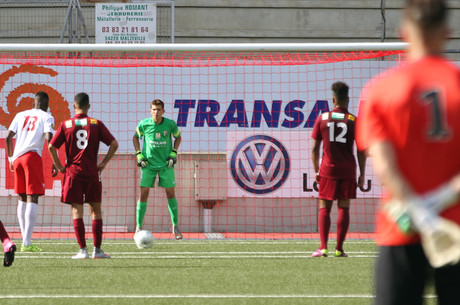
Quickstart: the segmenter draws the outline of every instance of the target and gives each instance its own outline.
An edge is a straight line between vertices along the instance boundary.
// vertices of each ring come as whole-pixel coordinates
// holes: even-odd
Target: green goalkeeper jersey
[[[173,120],[163,117],[162,123],[158,124],[155,123],[152,118],[143,119],[138,125],[136,131],[137,136],[144,141],[142,149],[142,153],[148,161],[148,168],[157,170],[166,167],[167,158],[172,150],[172,137],[177,138],[180,134],[177,124]]]

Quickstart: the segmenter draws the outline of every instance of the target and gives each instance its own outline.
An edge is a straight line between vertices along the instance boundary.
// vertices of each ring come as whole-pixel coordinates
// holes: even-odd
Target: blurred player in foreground
[[[4,251],[4,260],[3,264],[5,268],[11,266],[14,260],[15,250],[16,252],[16,247],[12,241],[10,239],[6,231],[2,222],[0,220],[0,239],[2,243]]]
[[[45,139],[49,142],[51,140],[54,130],[54,119],[52,115],[47,112],[49,103],[49,96],[44,92],[38,92],[35,96],[34,108],[29,110],[23,111],[16,115],[11,124],[6,139],[6,144],[9,161],[10,169],[14,174],[15,193],[19,195],[17,211],[20,228],[23,238],[23,242],[20,250],[23,252],[40,252],[44,250],[31,243],[31,239],[37,216],[38,198],[45,194],[45,183],[43,171],[42,152]],[[13,145],[13,139],[16,135],[16,143]],[[53,166],[52,175],[56,175]]]
[[[49,145],[49,150],[54,163],[58,171],[64,174],[62,185],[62,191],[61,202],[72,205],[73,224],[77,241],[80,247],[79,252],[71,258],[76,259],[85,259],[89,257],[86,245],[85,226],[83,221],[84,203],[89,203],[92,217],[92,227],[94,248],[92,254],[92,258],[111,258],[101,248],[103,229],[102,211],[101,207],[102,191],[101,173],[114,155],[119,144],[104,124],[99,120],[87,116],[90,107],[89,96],[85,93],[79,93],[75,96],[74,103],[75,115],[72,119],[62,122]],[[108,151],[102,162],[98,163],[98,154],[100,142],[109,146]],[[65,168],[61,163],[58,157],[57,150],[65,143],[66,161]]]
[[[455,65],[441,56],[447,35],[447,8],[444,0],[407,0],[401,26],[402,38],[408,42],[408,63],[384,76],[371,82],[369,91],[363,93],[357,128],[358,148],[367,150],[374,161],[378,175],[388,192],[376,220],[379,249],[379,255],[376,266],[376,304],[422,304],[424,290],[428,275],[433,274],[439,304],[459,304],[460,266],[456,260],[446,261],[444,266],[427,272],[430,268],[427,258],[434,257],[441,260],[452,251],[442,253],[446,249],[454,250],[460,246],[437,240],[442,247],[428,255],[430,248],[424,247],[424,240],[437,235],[443,219],[449,219],[460,225],[460,207],[458,203],[459,183],[460,161],[460,71]],[[409,227],[403,218],[393,217],[392,202],[401,202],[408,210],[410,218]]]
[[[133,144],[136,152],[137,160],[137,164],[141,169],[141,173],[140,194],[137,202],[136,219],[136,232],[142,229],[144,217],[146,211],[150,188],[154,187],[157,174],[159,179],[158,186],[164,188],[167,196],[169,210],[172,222],[172,232],[176,239],[182,239],[183,236],[178,227],[179,218],[178,213],[178,205],[175,194],[175,184],[174,165],[177,160],[177,151],[182,140],[181,135],[176,123],[173,120],[162,117],[165,112],[163,101],[156,99],[151,102],[150,108],[151,118],[143,119],[138,125],[135,133],[133,137]],[[139,139],[144,139],[141,152]],[[171,139],[174,138],[174,143]]]
[[[349,213],[350,199],[356,198],[356,162],[353,152],[355,140],[355,127],[356,117],[348,112],[349,96],[349,86],[342,82],[335,82],[332,86],[334,108],[329,112],[322,113],[315,123],[312,134],[313,141],[312,159],[316,175],[316,181],[319,185],[319,208],[318,223],[321,243],[320,248],[313,253],[312,257],[328,257],[328,251],[327,244],[331,221],[330,215],[333,201],[338,199],[337,241],[334,257],[348,257],[342,248],[348,231],[350,219]],[[358,150],[358,161],[360,172],[357,185],[362,186],[364,181],[366,156]],[[321,166],[319,164],[321,143],[323,143],[323,155]]]

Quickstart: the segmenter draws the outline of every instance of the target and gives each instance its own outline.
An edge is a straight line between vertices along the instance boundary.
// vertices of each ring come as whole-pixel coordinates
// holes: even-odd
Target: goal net
[[[154,98],[165,102],[165,117],[175,120],[181,132],[182,140],[175,169],[176,181],[175,191],[179,207],[179,222],[185,238],[314,238],[318,236],[317,214],[318,210],[317,193],[311,156],[311,133],[314,122],[321,113],[332,109],[331,84],[336,81],[345,81],[350,87],[350,112],[357,115],[361,92],[372,77],[400,63],[404,55],[404,44],[347,44],[179,45],[0,45],[0,161],[2,165],[0,175],[0,216],[14,238],[21,238],[16,214],[17,198],[13,189],[13,177],[8,167],[4,140],[9,125],[17,112],[31,108],[34,94],[41,90],[50,95],[50,111],[58,125],[74,115],[73,98],[77,92],[89,93],[91,106],[89,115],[104,122],[119,142],[119,150],[102,174],[104,232],[108,238],[131,238],[135,227],[136,204],[139,194],[140,171],[136,164],[132,139],[139,121],[150,116],[149,105]],[[40,198],[37,223],[33,238],[74,238],[70,207],[60,202],[62,174],[51,178],[51,161],[46,147],[43,152],[46,194]],[[382,189],[369,160],[366,171],[366,183],[351,204],[350,238],[372,238],[374,231],[374,215]],[[150,193],[143,228],[153,231],[156,238],[172,238],[170,217],[164,189],[156,186]],[[89,209],[85,209],[86,230],[91,230]],[[332,211],[332,239],[335,231],[336,205]],[[101,159],[108,148],[101,145]],[[59,154],[64,161],[64,150]]]

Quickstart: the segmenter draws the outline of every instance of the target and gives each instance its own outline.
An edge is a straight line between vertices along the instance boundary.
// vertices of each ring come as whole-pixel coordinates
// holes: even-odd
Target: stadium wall
[[[270,42],[380,42],[384,28],[380,6],[381,1],[351,0],[346,1],[338,0],[264,0],[233,1],[223,0],[175,0],[175,42],[179,43]],[[31,5],[24,1],[0,1],[0,43],[58,43],[63,26],[67,7],[67,1],[42,1]],[[385,20],[385,42],[398,41],[399,14],[403,1],[395,0],[386,0]],[[451,0],[449,4],[452,9],[451,18],[451,39],[448,49],[459,49],[460,31],[460,2]],[[90,38],[90,42],[94,42],[94,6],[97,1],[81,0],[82,9]],[[170,28],[167,24],[170,20],[170,8],[162,7],[158,13],[164,26],[158,28],[159,43],[167,42]],[[105,2],[121,2],[113,0]]]

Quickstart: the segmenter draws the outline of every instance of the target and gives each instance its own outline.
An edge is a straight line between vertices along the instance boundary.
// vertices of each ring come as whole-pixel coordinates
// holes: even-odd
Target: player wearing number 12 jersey
[[[101,207],[102,185],[100,174],[115,153],[118,147],[118,143],[104,124],[99,120],[87,116],[90,107],[89,96],[85,93],[80,93],[75,96],[74,105],[75,115],[72,119],[62,122],[49,144],[49,149],[54,163],[58,171],[64,174],[62,185],[62,191],[61,202],[72,205],[73,223],[77,240],[81,250],[71,258],[76,259],[89,258],[86,246],[85,227],[83,220],[83,203],[89,203],[91,208],[94,243],[93,258],[110,258],[100,248],[102,241],[102,214]],[[107,154],[100,164],[98,162],[98,154],[100,142],[110,146]],[[66,163],[65,168],[60,162],[56,151],[65,143]]]
[[[49,96],[44,92],[38,92],[35,96],[34,108],[29,110],[23,111],[17,114],[10,125],[6,141],[7,150],[10,163],[10,169],[14,174],[14,178],[15,192],[19,195],[18,202],[17,213],[23,240],[21,251],[26,252],[40,252],[43,250],[31,243],[31,239],[37,216],[38,198],[45,194],[45,189],[43,169],[42,154],[45,138],[48,142],[51,140],[54,130],[54,118],[48,112]],[[13,137],[16,137],[16,143],[13,143]]]
[[[316,181],[319,185],[319,207],[318,223],[321,245],[311,256],[316,257],[324,257],[328,255],[327,243],[331,222],[330,215],[333,201],[338,199],[337,241],[335,257],[346,257],[343,247],[349,225],[349,213],[350,199],[355,198],[357,185],[356,178],[356,162],[353,151],[355,140],[355,127],[356,117],[348,111],[349,98],[348,93],[349,89],[348,85],[342,82],[335,82],[332,86],[334,107],[332,111],[323,113],[317,120],[312,131],[312,136],[314,140],[312,152],[312,160],[316,175]],[[365,162],[366,158],[363,153],[358,152],[358,160],[360,171],[360,175],[358,179],[358,185],[362,186],[364,180]],[[321,141],[323,145],[323,155],[321,165],[319,165]]]

